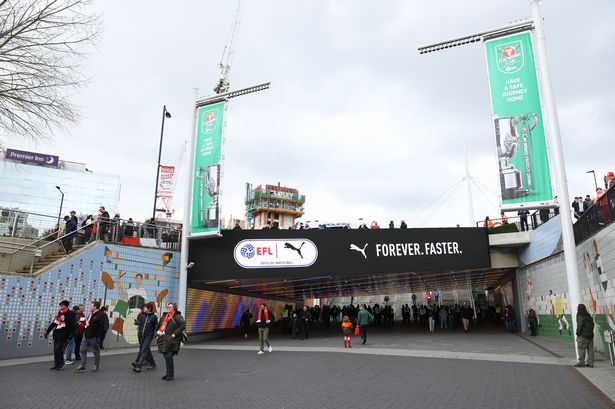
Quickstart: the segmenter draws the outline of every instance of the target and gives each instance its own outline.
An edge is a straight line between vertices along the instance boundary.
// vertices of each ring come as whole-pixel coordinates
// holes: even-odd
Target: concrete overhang
[[[530,236],[530,232],[526,231],[524,232],[503,233],[499,234],[491,234],[488,236],[489,240],[489,247],[511,247],[516,248],[525,246],[530,244],[531,241]]]

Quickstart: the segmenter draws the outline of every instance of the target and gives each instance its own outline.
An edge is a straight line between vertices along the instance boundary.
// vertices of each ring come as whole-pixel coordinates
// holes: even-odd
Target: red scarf
[[[85,328],[89,327],[90,321],[92,318],[99,310],[98,309],[96,310],[90,314],[90,315],[87,320],[85,324]]]
[[[261,321],[262,317],[262,312],[264,311],[265,319],[265,321],[269,321],[268,311],[267,308],[263,309],[265,310],[260,310],[260,308],[257,316],[257,320],[260,321]]]
[[[169,321],[171,320],[175,313],[175,311],[172,312],[168,313],[167,313],[163,319],[158,331],[159,332],[164,334],[165,333],[166,327]]]
[[[59,311],[54,320],[54,322],[56,325],[55,329],[61,329],[65,327],[66,325],[65,318],[65,314],[68,310],[68,307],[64,306],[62,306],[59,310]]]

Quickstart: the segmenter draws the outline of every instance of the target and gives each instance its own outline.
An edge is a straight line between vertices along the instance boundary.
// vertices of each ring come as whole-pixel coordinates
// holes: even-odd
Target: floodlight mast
[[[481,41],[487,39],[515,33],[533,28],[533,21],[529,19],[511,23],[507,25],[487,30],[472,34],[422,46],[418,48],[419,53],[422,54],[433,52]]]

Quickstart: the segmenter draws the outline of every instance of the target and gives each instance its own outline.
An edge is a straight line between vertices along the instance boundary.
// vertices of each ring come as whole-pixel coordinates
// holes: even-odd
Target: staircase
[[[43,258],[38,259],[32,266],[32,271],[33,273],[61,259],[66,256],[63,250],[59,250]],[[16,271],[16,273],[21,274],[29,274],[30,270],[29,266],[25,266],[21,269]]]
[[[96,244],[96,242],[95,242],[85,245],[75,245],[70,253],[67,256],[62,248],[44,257],[42,257],[35,261],[32,267],[32,273],[35,273],[49,266],[66,257],[71,257],[75,254],[86,248]],[[25,266],[15,272],[18,274],[30,274],[30,266]]]

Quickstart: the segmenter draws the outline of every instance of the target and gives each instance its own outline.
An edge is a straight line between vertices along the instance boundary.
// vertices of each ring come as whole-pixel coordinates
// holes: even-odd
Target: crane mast
[[[235,16],[231,31],[223,52],[219,65],[220,73],[219,81],[213,91],[217,94],[221,94],[229,91],[229,78],[230,70],[234,55],[236,43],[241,22],[241,18],[244,4],[244,0],[238,0]]]

